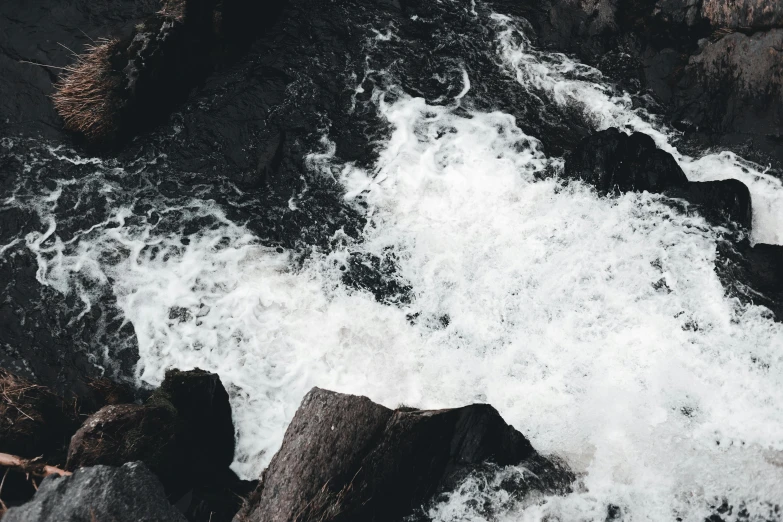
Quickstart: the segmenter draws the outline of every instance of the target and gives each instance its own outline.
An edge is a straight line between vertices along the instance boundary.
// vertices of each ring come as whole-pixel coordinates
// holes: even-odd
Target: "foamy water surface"
[[[773,322],[763,308],[728,299],[714,269],[718,232],[699,217],[680,214],[658,196],[644,193],[600,199],[589,187],[540,175],[562,167],[562,159],[545,157],[536,136],[526,136],[507,113],[454,112],[468,90],[450,105],[434,106],[403,93],[374,93],[378,108],[393,130],[371,170],[337,163],[327,148],[310,156],[313,171],[340,179],[348,202],[365,211],[369,221],[360,243],[338,232],[332,253],[312,255],[302,268],[292,264],[292,253],[265,248],[247,229],[227,219],[216,204],[199,200],[157,211],[209,216],[220,225],[185,237],[157,232],[154,224],[126,226],[130,209],[119,207],[109,219],[67,243],[56,239],[57,188],[34,205],[39,215],[50,217],[48,229],[26,237],[27,246],[38,255],[40,281],[66,292],[79,292],[88,307],[93,287],[75,284],[77,274],[110,287],[137,336],[141,357],[136,377],[157,384],[168,367],[199,367],[219,373],[232,396],[238,440],[235,468],[243,477],[257,477],[278,447],[301,398],[312,386],[365,395],[388,406],[449,407],[474,402],[490,402],[542,452],[559,454],[582,476],[574,494],[524,503],[470,481],[430,512],[442,521],[486,520],[474,500],[494,506],[494,520],[605,520],[608,504],[618,505],[628,520],[703,520],[723,498],[755,515],[766,516],[769,502],[783,498],[783,325]],[[632,110],[630,98],[604,85],[599,73],[560,55],[545,55],[532,49],[514,20],[497,15],[485,21],[499,27],[498,74],[513,74],[522,90],[532,85],[550,92],[553,102],[574,106],[591,116],[597,129],[613,126],[647,133],[674,154],[692,181],[735,177],[750,185],[754,206],[754,241],[783,243],[783,187],[762,168],[726,152],[690,158],[674,149],[671,132],[643,113]],[[342,270],[351,252],[396,256],[399,279],[413,288],[411,304],[389,305],[342,284]],[[120,251],[121,259],[107,264],[105,254]]]

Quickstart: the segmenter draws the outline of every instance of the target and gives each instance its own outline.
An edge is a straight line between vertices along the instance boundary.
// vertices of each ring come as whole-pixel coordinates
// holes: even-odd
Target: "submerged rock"
[[[574,476],[563,467],[538,455],[524,436],[506,423],[492,406],[478,404],[454,409],[438,410],[388,409],[367,399],[314,388],[307,394],[287,430],[282,446],[263,475],[261,484],[235,519],[239,522],[296,520],[395,520],[415,513],[437,493],[451,489],[461,480],[486,464],[530,466],[541,477],[548,477],[551,487],[568,488]]]
[[[719,245],[719,255],[716,261],[716,268],[730,294],[734,295],[744,302],[765,306],[770,310],[777,321],[783,321],[783,245],[756,244],[752,245],[746,240],[736,244],[723,243]]]
[[[158,479],[141,463],[127,463],[121,467],[98,466],[80,469],[70,476],[62,477],[50,476],[43,480],[32,500],[22,506],[10,508],[3,518],[3,522],[82,522],[99,521],[122,522],[185,522],[186,518],[168,502]]]
[[[702,215],[714,224],[721,225],[727,222],[733,222],[748,230],[752,229],[752,207],[750,191],[746,185],[738,180],[729,179],[725,180],[702,182],[689,182],[686,186],[667,191],[667,195],[684,199],[696,207]]]
[[[716,225],[735,223],[740,227],[749,230],[752,226],[752,203],[749,189],[741,182],[734,179],[704,182],[689,182],[672,155],[658,148],[650,136],[640,133],[626,134],[613,127],[588,137],[583,140],[566,163],[563,177],[584,181],[594,186],[600,194],[606,195],[614,192],[647,191],[685,200],[710,222]]]
[[[567,162],[564,173],[565,178],[582,180],[596,187],[599,193],[606,194],[616,191],[645,191],[660,193],[668,189],[687,186],[688,179],[673,157],[668,153],[657,148],[656,144],[650,136],[638,132],[628,135],[615,128],[610,128],[587,137],[581,142]]]

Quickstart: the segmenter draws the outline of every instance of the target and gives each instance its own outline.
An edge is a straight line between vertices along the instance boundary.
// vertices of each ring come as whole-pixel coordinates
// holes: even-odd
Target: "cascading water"
[[[547,156],[538,137],[525,135],[512,115],[471,106],[471,74],[465,68],[438,105],[407,93],[387,71],[367,70],[365,77],[386,78],[372,94],[371,103],[391,129],[370,168],[338,161],[326,133],[322,149],[307,158],[313,173],[340,182],[346,203],[367,219],[359,240],[338,230],[328,251],[314,251],[300,265],[294,252],[268,247],[244,224],[232,221],[214,200],[197,198],[147,198],[143,212],[134,193],[124,194],[115,180],[131,170],[57,150],[42,153],[52,160],[85,163],[92,173],[76,181],[61,181],[32,195],[18,190],[2,204],[34,212],[45,226],[22,240],[37,257],[40,283],[80,297],[85,311],[107,290],[136,335],[140,356],[136,377],[143,382],[158,383],[167,367],[207,369],[219,373],[231,393],[238,436],[235,470],[247,477],[257,476],[280,444],[285,427],[308,389],[315,386],[364,395],[389,406],[445,407],[474,402],[490,402],[542,452],[559,454],[582,477],[574,492],[564,497],[515,499],[497,487],[504,476],[525,472],[511,467],[492,480],[475,477],[430,509],[435,520],[605,520],[608,512],[622,512],[632,520],[702,520],[724,501],[744,509],[748,519],[780,519],[769,504],[783,498],[783,329],[763,308],[727,297],[713,266],[719,232],[698,216],[681,214],[660,195],[632,194],[600,199],[587,185],[563,183],[549,174],[562,168],[563,159]],[[473,21],[493,28],[497,74],[516,78],[518,90],[547,94],[545,102],[575,108],[597,129],[613,126],[645,132],[676,157],[691,180],[738,178],[750,186],[754,208],[753,241],[783,243],[783,184],[761,168],[725,152],[690,158],[676,151],[671,132],[646,113],[633,110],[630,97],[605,85],[599,73],[562,55],[535,51],[517,20],[484,12]],[[389,260],[403,294],[382,300],[344,283],[345,270],[355,256]],[[80,212],[79,198],[62,201],[62,193],[72,187],[107,194],[112,211],[68,239],[58,237],[58,221],[65,212]],[[392,28],[378,27],[368,47],[381,54],[385,43],[397,39]],[[175,225],[188,220],[209,223],[194,232]],[[7,140],[5,149],[24,145]]]

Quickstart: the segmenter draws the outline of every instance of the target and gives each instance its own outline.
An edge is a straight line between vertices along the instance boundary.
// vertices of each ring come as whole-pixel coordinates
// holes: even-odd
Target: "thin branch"
[[[56,42],[56,43],[70,52],[75,56],[78,56],[78,54],[76,53],[71,49],[63,44],[59,42]]]
[[[8,468],[28,474],[32,476],[41,477],[52,475],[67,476],[72,473],[53,466],[47,465],[37,459],[24,459],[20,457],[4,453],[0,453],[0,466],[4,466]]]
[[[80,32],[92,42],[94,43],[92,44],[96,44],[96,41],[93,39],[85,32],[81,29],[79,29]]]
[[[6,468],[5,472],[3,476],[2,481],[0,481],[0,498],[1,500],[3,486],[7,476],[10,470],[10,468]]]
[[[19,63],[29,64],[38,66],[43,67],[56,69],[63,70],[70,70],[70,68],[68,67],[63,67],[48,65],[30,61],[23,60],[19,60]]]

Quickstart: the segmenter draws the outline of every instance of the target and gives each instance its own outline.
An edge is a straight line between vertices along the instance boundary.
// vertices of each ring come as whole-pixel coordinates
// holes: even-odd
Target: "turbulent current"
[[[489,402],[541,452],[562,457],[581,478],[570,495],[517,500],[498,487],[504,476],[527,473],[524,469],[504,468],[494,480],[474,477],[430,508],[430,516],[439,521],[509,520],[606,520],[608,506],[632,520],[702,520],[725,501],[736,509],[729,517],[780,519],[772,510],[783,494],[783,327],[763,308],[728,297],[713,267],[721,231],[656,194],[631,193],[605,199],[588,186],[557,179],[565,160],[546,153],[539,136],[527,135],[513,115],[477,102],[475,86],[482,81],[465,66],[444,79],[443,97],[435,103],[407,90],[390,71],[376,69],[368,58],[364,77],[347,86],[358,102],[370,105],[389,130],[376,142],[377,158],[371,166],[339,160],[328,128],[306,159],[312,175],[338,182],[346,206],[364,218],[359,238],[338,229],[327,248],[303,252],[266,245],[245,223],[231,219],[221,204],[209,197],[166,198],[144,180],[165,158],[122,165],[78,155],[63,148],[38,146],[25,171],[34,173],[42,165],[77,164],[82,174],[35,187],[21,185],[1,204],[35,213],[42,227],[0,248],[0,257],[22,247],[36,255],[38,282],[72,298],[73,315],[87,314],[107,293],[123,324],[132,326],[140,356],[135,376],[140,382],[158,383],[167,367],[207,369],[218,373],[230,391],[239,438],[234,469],[245,477],[257,477],[279,446],[286,427],[304,394],[313,386],[364,395],[387,406],[451,407],[473,402]],[[613,127],[647,133],[676,158],[691,180],[738,178],[749,186],[754,202],[752,241],[783,244],[783,184],[763,168],[726,152],[690,157],[676,150],[677,135],[604,81],[600,73],[563,55],[538,51],[530,44],[522,21],[479,10],[471,19],[492,29],[485,51],[495,59],[497,77],[513,80],[516,92],[580,114],[594,129]],[[346,269],[370,260],[387,267],[393,290],[381,297],[345,281]],[[79,194],[101,194],[112,204],[83,229],[61,237],[59,220],[93,211]],[[391,25],[369,29],[365,49],[373,56],[406,44]],[[6,138],[3,148],[27,153],[30,143]],[[290,209],[305,204],[299,194],[288,202]],[[139,179],[132,190],[122,180]]]

